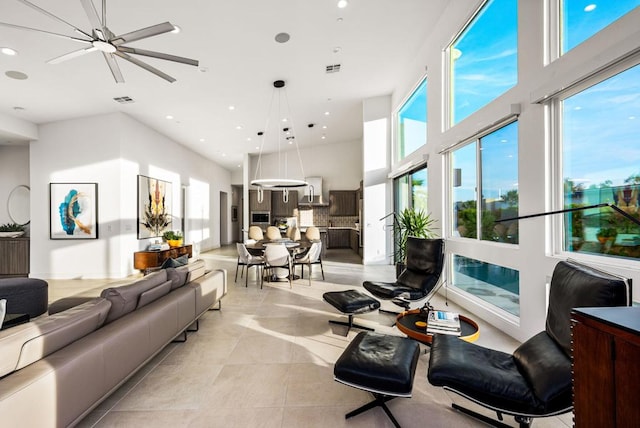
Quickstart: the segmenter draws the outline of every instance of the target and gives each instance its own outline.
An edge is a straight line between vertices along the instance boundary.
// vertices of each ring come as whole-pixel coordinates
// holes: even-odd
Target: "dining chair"
[[[299,228],[295,226],[291,226],[287,231],[287,232],[286,236],[293,241],[300,241],[301,239],[301,234]]]
[[[293,263],[294,271],[295,273],[295,266],[300,265],[301,267],[301,278],[304,278],[304,266],[307,265],[309,269],[309,285],[311,285],[312,265],[315,264],[320,264],[321,268],[322,275],[322,279],[325,280],[322,262],[321,258],[322,246],[322,241],[314,241],[311,245],[307,251],[294,258]]]
[[[308,226],[306,230],[305,235],[306,239],[310,241],[316,240],[320,240],[320,232],[318,227],[314,226]]]
[[[270,277],[277,276],[277,271],[274,271],[274,268],[287,269],[287,276],[289,283],[291,289],[292,287],[292,274],[293,272],[291,259],[289,250],[284,243],[267,243],[265,246],[264,255],[265,267]]]
[[[279,228],[275,226],[270,226],[267,228],[266,235],[266,239],[271,240],[277,240],[282,238],[281,233]]]
[[[253,266],[255,266],[257,270],[256,275],[256,282],[259,276],[261,279],[261,289],[262,287],[262,282],[263,278],[261,270],[265,264],[265,260],[263,256],[259,256],[253,255],[248,251],[245,244],[241,243],[237,243],[237,251],[238,255],[235,278],[235,282],[237,282],[238,267],[242,266],[241,279],[244,272],[244,267],[247,266],[247,271],[245,279],[245,287],[248,287],[248,283],[249,269]]]
[[[262,229],[258,226],[250,226],[248,232],[248,238],[254,240],[259,241],[264,239],[264,235]]]

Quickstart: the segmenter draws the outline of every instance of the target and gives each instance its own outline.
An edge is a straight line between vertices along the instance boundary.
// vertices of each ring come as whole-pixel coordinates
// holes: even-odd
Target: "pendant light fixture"
[[[270,104],[264,132],[258,132],[258,136],[261,137],[261,144],[254,177],[250,184],[254,186],[258,187],[257,198],[260,204],[263,200],[263,189],[283,189],[283,202],[288,203],[289,197],[289,188],[305,187],[309,184],[305,181],[300,179],[290,178],[288,174],[288,153],[282,154],[282,145],[285,141],[295,146],[302,176],[304,178],[304,171],[298,145],[295,139],[293,120],[291,116],[286,93],[285,84],[284,80],[277,80],[273,82],[274,88]],[[269,137],[277,137],[278,151],[278,167],[274,178],[262,178],[262,157],[266,139]],[[270,131],[270,127],[271,111],[274,106],[274,101],[277,101],[277,123],[273,127],[274,129]],[[286,120],[287,125],[278,130],[280,120]],[[283,103],[285,104],[287,115],[283,117]]]

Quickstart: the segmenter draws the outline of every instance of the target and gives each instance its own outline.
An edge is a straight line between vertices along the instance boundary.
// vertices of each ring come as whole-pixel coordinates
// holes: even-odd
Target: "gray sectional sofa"
[[[45,427],[72,427],[173,340],[184,334],[193,325],[197,323],[200,316],[219,302],[226,293],[226,273],[223,269],[205,272],[204,262],[200,260],[181,267],[163,269],[126,285],[104,289],[100,296],[54,314],[43,315],[28,323],[0,331],[0,417],[2,426]]]

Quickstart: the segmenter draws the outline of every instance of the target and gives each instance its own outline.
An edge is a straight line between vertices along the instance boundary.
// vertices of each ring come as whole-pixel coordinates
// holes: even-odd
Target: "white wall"
[[[18,145],[0,146],[0,224],[13,223],[9,215],[7,205],[8,199],[11,192],[16,186],[23,185],[29,186],[29,148],[27,144]]]
[[[30,155],[32,196],[31,261],[31,276],[45,278],[120,278],[133,273],[133,252],[147,247],[149,239],[137,240],[137,174],[145,175],[172,182],[174,229],[180,229],[180,193],[182,184],[188,186],[188,202],[187,217],[189,221],[185,242],[194,244],[196,252],[219,246],[219,191],[231,192],[229,172],[124,114],[114,113],[46,124],[39,127],[39,141],[31,143]],[[99,240],[49,240],[49,186],[50,182],[98,182],[98,206]]]

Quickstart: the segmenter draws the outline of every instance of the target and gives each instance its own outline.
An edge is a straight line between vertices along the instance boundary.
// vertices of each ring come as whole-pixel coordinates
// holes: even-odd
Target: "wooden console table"
[[[145,272],[153,268],[160,267],[164,261],[170,258],[177,258],[186,254],[190,259],[192,256],[192,245],[184,245],[179,247],[173,247],[167,250],[151,251],[139,251],[134,253],[134,268]]]

